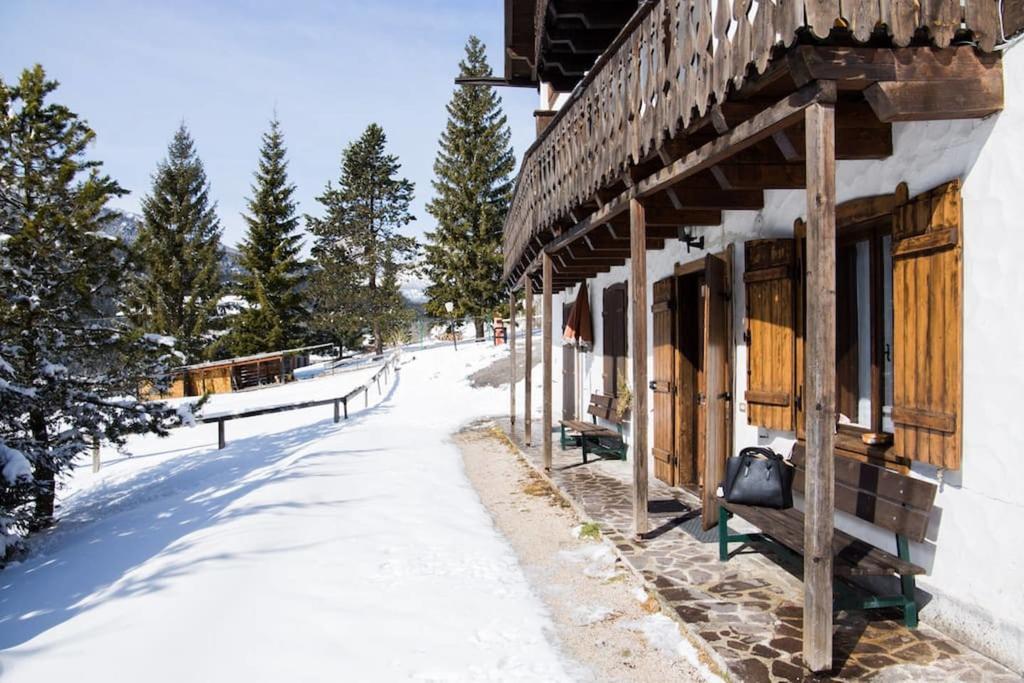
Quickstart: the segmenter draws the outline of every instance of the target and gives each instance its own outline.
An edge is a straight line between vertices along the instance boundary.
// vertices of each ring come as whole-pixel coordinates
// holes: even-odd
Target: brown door
[[[676,475],[675,367],[676,344],[675,338],[675,276],[653,283],[653,373],[650,385],[653,395],[654,424],[652,450],[654,457],[655,476],[669,485],[677,486]],[[641,415],[633,419],[642,419]]]
[[[718,506],[714,503],[716,489],[723,476],[729,441],[729,416],[731,404],[729,356],[729,267],[725,260],[710,254],[706,257],[703,293],[704,314],[703,319],[703,388],[699,409],[699,421],[703,426],[702,444],[703,448],[702,487],[703,507],[702,516],[703,528],[708,529],[718,522]]]
[[[699,491],[701,465],[700,461],[702,430],[698,404],[703,389],[702,382],[703,328],[702,321],[704,308],[702,303],[703,275],[702,271],[678,277],[676,292],[676,402],[676,485],[694,491]]]
[[[562,373],[562,420],[576,420],[575,375],[575,367],[576,353],[575,346],[571,344],[563,344]],[[564,332],[572,306],[572,304],[563,304],[563,320],[562,331]]]

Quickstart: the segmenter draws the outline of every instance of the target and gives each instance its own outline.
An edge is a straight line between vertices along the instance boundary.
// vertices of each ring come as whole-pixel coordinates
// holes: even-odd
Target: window
[[[955,180],[912,197],[902,182],[893,194],[861,198],[837,206],[836,301],[836,366],[838,426],[836,453],[906,467],[913,461],[958,470],[962,456],[962,340],[963,332],[962,211],[959,180]],[[756,240],[745,242],[747,385],[748,423],[782,431],[795,430],[798,439],[805,438],[804,374],[805,370],[805,290],[802,241],[807,227],[798,219],[792,239]]]
[[[836,269],[837,278],[836,289],[837,323],[836,352],[837,406],[841,431],[892,434],[892,398],[893,300],[892,296],[891,217],[887,216],[871,223],[839,226]]]

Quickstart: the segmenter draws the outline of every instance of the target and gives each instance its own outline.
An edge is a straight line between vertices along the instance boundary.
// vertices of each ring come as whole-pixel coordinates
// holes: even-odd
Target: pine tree
[[[143,223],[134,247],[141,274],[135,281],[130,306],[130,314],[138,328],[173,337],[189,364],[208,356],[221,323],[218,306],[222,294],[221,271],[222,250],[220,244],[221,231],[214,204],[209,199],[209,185],[202,162],[196,153],[191,135],[182,123],[169,146],[167,158],[159,164],[154,175],[151,192],[142,202]]]
[[[116,213],[103,210],[109,199],[126,193],[115,181],[100,172],[100,162],[85,159],[86,149],[96,135],[83,120],[64,106],[46,101],[59,85],[47,79],[41,66],[25,70],[15,86],[0,81],[0,407],[0,560],[20,531],[48,525],[53,519],[56,482],[93,439],[121,443],[126,433],[164,430],[163,404],[138,400],[140,389],[157,381],[173,359],[162,338],[132,331],[123,319],[102,314],[106,298],[120,299],[126,262],[124,245],[103,232]]]
[[[403,329],[409,318],[409,311],[400,291],[401,275],[412,269],[418,248],[414,239],[400,234],[399,230],[414,219],[409,210],[414,188],[412,182],[397,176],[400,166],[397,156],[385,154],[386,136],[381,126],[372,123],[357,141],[348,146],[343,154],[341,175],[336,188],[330,182],[318,200],[327,214],[322,218],[307,217],[308,228],[317,237],[313,252],[317,265],[314,281],[315,324],[326,332],[347,332],[351,337],[354,330],[368,330],[372,335],[377,353],[382,353],[385,341]]]
[[[306,314],[302,289],[305,278],[304,265],[299,256],[302,246],[301,237],[297,232],[299,220],[296,214],[296,203],[291,199],[296,187],[288,182],[286,150],[279,123],[275,117],[263,138],[259,163],[245,219],[248,225],[247,235],[241,247],[241,265],[245,272],[240,282],[239,293],[248,305],[232,320],[231,350],[237,356],[294,347],[303,343]]]
[[[510,134],[500,99],[490,86],[471,85],[458,88],[447,106],[449,120],[440,140],[440,148],[434,164],[436,197],[427,205],[427,210],[437,221],[436,230],[427,233],[426,274],[431,283],[426,290],[428,312],[438,317],[446,317],[444,302],[453,301],[455,315],[474,317],[477,338],[483,338],[485,321],[503,302],[501,282],[502,266],[501,235],[511,196],[514,158],[510,145]],[[466,57],[459,65],[459,77],[489,77],[493,73],[486,60],[484,43],[472,35],[465,48]]]

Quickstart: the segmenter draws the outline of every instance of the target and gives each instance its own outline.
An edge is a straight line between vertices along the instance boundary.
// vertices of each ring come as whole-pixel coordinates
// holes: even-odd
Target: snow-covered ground
[[[460,456],[447,437],[471,417],[505,411],[508,393],[500,389],[471,389],[464,377],[508,351],[481,344],[464,344],[456,352],[448,345],[405,352],[401,370],[379,399],[373,389],[368,410],[357,400],[349,421],[334,425],[329,406],[228,422],[228,447],[218,452],[214,424],[182,429],[165,439],[143,438],[130,441],[127,454],[105,450],[100,474],[81,468],[62,497],[62,521],[52,533],[36,539],[36,550],[23,563],[0,572],[0,678],[4,681],[148,681],[563,680],[573,672],[552,643],[550,619],[466,478]],[[337,395],[366,380],[361,371],[224,397],[206,406],[206,413],[282,403],[316,394]]]

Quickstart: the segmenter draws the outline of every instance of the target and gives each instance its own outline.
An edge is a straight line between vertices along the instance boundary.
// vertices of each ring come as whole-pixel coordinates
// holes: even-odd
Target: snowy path
[[[470,416],[502,412],[508,397],[504,390],[470,388],[463,378],[501,352],[468,344],[456,354],[447,346],[409,354],[396,382],[378,404],[335,426],[327,409],[295,412],[233,423],[227,449],[217,452],[212,425],[178,432],[168,440],[143,439],[130,445],[136,456],[127,460],[111,452],[100,475],[82,472],[65,502],[65,520],[28,561],[0,573],[0,678],[4,681],[169,681],[562,680],[575,673],[548,641],[549,618],[464,474],[458,451],[446,438]]]

